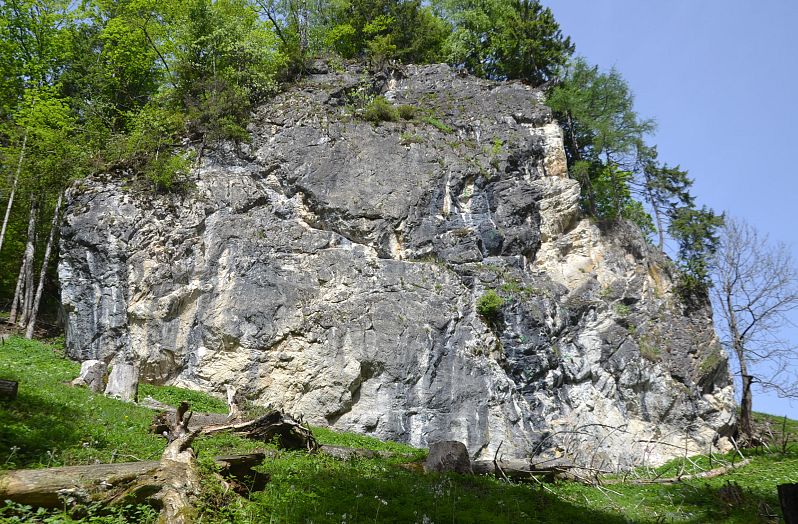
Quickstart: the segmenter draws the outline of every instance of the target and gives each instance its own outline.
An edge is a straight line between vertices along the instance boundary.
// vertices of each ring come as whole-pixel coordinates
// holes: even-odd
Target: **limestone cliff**
[[[446,66],[411,67],[373,76],[354,68],[334,73],[320,63],[315,73],[255,112],[251,126],[252,142],[206,154],[185,193],[159,195],[137,189],[125,176],[92,177],[70,190],[59,266],[70,356],[138,364],[142,380],[222,392],[228,383],[246,390],[252,398],[303,416],[309,422],[422,445],[437,439],[461,440],[475,457],[491,457],[498,444],[507,455],[564,454],[581,463],[625,465],[660,462],[689,448],[702,451],[731,430],[734,405],[726,358],[715,338],[708,308],[686,309],[672,291],[673,266],[629,225],[602,228],[579,214],[577,182],[567,177],[560,130],[538,92],[517,84],[495,83],[455,74]],[[376,94],[417,110],[414,120],[371,125],[355,115],[354,102]],[[490,289],[505,298],[499,315],[488,322],[475,311],[478,300]]]

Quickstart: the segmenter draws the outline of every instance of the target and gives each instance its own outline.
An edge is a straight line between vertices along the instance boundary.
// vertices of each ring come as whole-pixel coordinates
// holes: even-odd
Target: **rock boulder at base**
[[[424,463],[424,468],[425,472],[435,471],[436,472],[454,472],[462,474],[468,474],[472,473],[470,458],[465,444],[455,441],[441,441],[431,443],[429,447],[429,453]]]
[[[70,189],[61,239],[60,276],[68,353],[74,358],[136,363],[143,381],[188,387],[224,395],[228,385],[246,393],[247,398],[319,425],[427,447],[432,441],[462,441],[473,459],[491,460],[499,443],[507,459],[554,455],[602,469],[659,463],[684,453],[705,453],[714,439],[723,448],[736,419],[726,355],[717,342],[707,301],[684,302],[675,291],[677,268],[629,223],[600,224],[580,214],[580,184],[568,177],[561,130],[539,92],[519,83],[500,83],[459,75],[443,65],[409,66],[376,73],[352,65],[342,70],[317,64],[309,75],[253,112],[250,142],[208,148],[181,191],[158,193],[132,174],[118,173],[83,178]],[[397,106],[415,107],[414,119],[370,124],[361,117],[365,102],[379,94]],[[499,295],[487,311],[482,298]]]
[[[114,397],[124,401],[131,402],[137,401],[138,383],[138,370],[136,365],[125,363],[118,363],[112,365],[108,378],[108,382],[104,392],[106,396]]]
[[[105,386],[105,382],[107,371],[107,366],[104,361],[91,359],[82,362],[79,376],[70,383],[74,386],[79,386],[86,387],[90,390],[96,393],[103,393]]]

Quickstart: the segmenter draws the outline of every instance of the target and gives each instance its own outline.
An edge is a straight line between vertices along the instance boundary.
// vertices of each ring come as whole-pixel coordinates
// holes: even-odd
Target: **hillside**
[[[205,469],[200,506],[201,522],[427,522],[594,522],[598,523],[643,522],[774,522],[779,511],[775,488],[778,483],[798,482],[798,421],[785,422],[791,441],[785,453],[750,450],[744,452],[751,460],[748,465],[717,478],[659,485],[613,484],[601,487],[563,481],[543,486],[535,483],[508,484],[494,478],[421,473],[417,464],[426,451],[360,436],[315,428],[316,437],[322,442],[394,452],[391,458],[356,458],[344,461],[327,456],[277,450],[259,468],[272,477],[265,490],[243,498],[222,491],[209,469]],[[61,343],[47,344],[15,338],[0,346],[0,378],[20,381],[19,399],[0,405],[0,470],[145,459],[158,456],[165,443],[147,432],[154,411],[66,385],[77,373],[78,365],[64,358]],[[171,404],[186,398],[199,410],[225,411],[225,403],[201,393],[144,385],[141,393]],[[194,443],[201,461],[217,454],[249,451],[263,445],[228,435],[218,435]],[[74,522],[68,512],[42,513],[8,504],[0,509],[0,522]],[[89,508],[82,522],[147,522],[156,515],[146,507],[128,507],[104,517],[101,508]],[[677,462],[656,470],[637,473],[648,477],[691,473]],[[778,434],[782,420],[760,415]],[[697,465],[707,467],[707,458],[692,458]],[[714,455],[715,464],[733,457]],[[739,492],[724,487],[739,484]]]

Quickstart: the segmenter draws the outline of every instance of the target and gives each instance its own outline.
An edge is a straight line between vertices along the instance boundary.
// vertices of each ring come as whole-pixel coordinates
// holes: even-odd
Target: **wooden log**
[[[4,500],[8,499],[23,504],[40,507],[63,507],[62,498],[71,496],[87,502],[102,499],[119,487],[127,485],[139,477],[157,470],[160,463],[155,460],[129,463],[88,465],[42,469],[14,470],[0,473],[0,499]]]
[[[210,435],[221,432],[228,431],[240,434],[247,438],[269,443],[276,440],[279,446],[285,449],[302,449],[312,452],[317,451],[319,447],[318,443],[310,430],[294,420],[289,416],[278,411],[274,411],[248,422],[207,426],[199,430],[202,435]]]
[[[0,379],[0,400],[14,400],[17,398],[18,390],[18,382],[9,380],[4,380]]]
[[[71,497],[77,501],[89,502],[115,499],[122,493],[129,490],[132,484],[146,476],[154,476],[161,466],[161,461],[142,461],[127,463],[86,465],[41,469],[12,470],[0,473],[0,500],[8,499],[23,504],[39,507],[64,507],[63,499]],[[261,464],[267,455],[264,450],[244,455],[218,456],[214,460],[221,467],[219,472],[223,477],[246,483],[263,487],[268,480],[267,475],[253,471],[253,467]],[[138,489],[138,499],[147,498],[147,490]],[[149,496],[157,486],[153,484]]]
[[[506,459],[502,460],[478,460],[472,462],[472,470],[475,475],[494,475],[516,481],[532,481],[532,476],[539,477],[543,477],[543,480],[552,481],[557,478],[564,475],[571,467],[561,464],[539,465],[532,465],[529,461],[517,459]]]
[[[689,480],[700,479],[704,479],[717,477],[739,468],[746,466],[751,462],[747,458],[736,463],[706,471],[688,475],[683,475],[679,477],[656,478],[650,479],[623,479],[619,478],[609,479],[602,479],[600,484],[627,484],[638,485],[661,484],[674,484]]]
[[[777,487],[780,503],[784,519],[786,524],[798,524],[798,483],[793,483],[789,484],[782,484]]]

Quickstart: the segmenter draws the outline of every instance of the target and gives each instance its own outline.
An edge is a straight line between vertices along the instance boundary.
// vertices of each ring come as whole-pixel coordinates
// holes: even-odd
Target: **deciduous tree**
[[[782,244],[774,244],[750,225],[738,220],[727,219],[721,231],[719,248],[711,266],[713,282],[712,297],[716,313],[716,323],[724,345],[728,348],[736,363],[741,386],[741,414],[739,424],[740,431],[750,439],[753,433],[751,420],[753,389],[774,390],[781,396],[798,397],[798,376],[794,373],[798,362],[798,349],[783,336],[783,330],[791,325],[789,316],[798,306],[798,270],[788,248]]]

